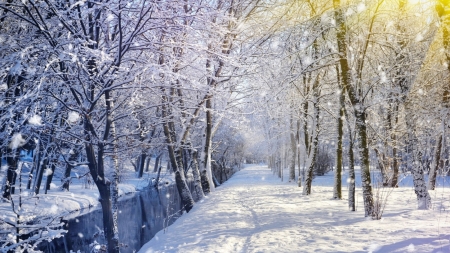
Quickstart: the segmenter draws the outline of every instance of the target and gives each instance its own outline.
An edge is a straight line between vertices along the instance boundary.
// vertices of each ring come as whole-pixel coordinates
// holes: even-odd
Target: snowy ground
[[[416,210],[416,200],[414,190],[408,185],[395,189],[382,189],[377,192],[384,194],[390,193],[382,220],[376,221],[364,218],[361,191],[357,188],[358,208],[356,212],[348,211],[347,200],[332,200],[331,175],[316,178],[313,184],[313,194],[309,196],[301,196],[301,190],[294,183],[282,182],[265,166],[253,166],[240,171],[202,202],[197,204],[190,213],[184,215],[165,231],[161,231],[138,252],[145,253],[160,252],[370,252],[450,252],[450,189],[446,187],[439,187],[434,191],[430,191],[434,205],[433,210],[424,211]]]

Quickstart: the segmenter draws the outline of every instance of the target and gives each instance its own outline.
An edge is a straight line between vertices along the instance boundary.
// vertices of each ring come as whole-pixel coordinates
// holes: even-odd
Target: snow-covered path
[[[138,252],[345,252],[450,252],[449,242],[450,236],[450,219],[448,211],[437,210],[423,211],[415,210],[414,192],[409,188],[396,188],[392,194],[392,205],[388,205],[382,220],[376,221],[364,219],[362,209],[355,212],[348,211],[346,200],[332,200],[332,187],[313,186],[313,194],[309,196],[301,196],[301,190],[292,183],[281,182],[267,167],[255,166],[244,169],[237,173],[201,203],[198,203],[190,213],[184,215],[165,231],[161,231]],[[444,189],[448,195],[448,189]]]

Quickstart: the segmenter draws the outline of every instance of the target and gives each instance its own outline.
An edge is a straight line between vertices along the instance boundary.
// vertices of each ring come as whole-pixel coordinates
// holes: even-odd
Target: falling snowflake
[[[15,133],[12,138],[10,143],[9,146],[12,149],[16,149],[21,147],[26,144],[26,141],[20,133]]]
[[[304,64],[307,66],[311,64],[312,63],[312,59],[308,56],[307,56],[302,60],[304,60]]]
[[[50,169],[46,169],[45,171],[45,175],[48,176],[52,175],[53,173],[54,172]]]
[[[418,42],[422,41],[423,39],[423,37],[421,33],[417,34],[417,36],[415,37],[415,41]]]
[[[386,74],[383,70],[380,74],[380,79],[381,83],[386,83],[387,79]]]
[[[366,7],[364,3],[359,3],[361,4],[358,4],[357,8],[357,12],[360,13],[366,10]]]
[[[113,14],[109,14],[106,19],[106,21],[109,21],[107,22],[114,20],[114,15]]]
[[[80,117],[80,115],[76,112],[72,111],[68,113],[68,119],[67,119],[70,123],[74,123],[78,121]]]

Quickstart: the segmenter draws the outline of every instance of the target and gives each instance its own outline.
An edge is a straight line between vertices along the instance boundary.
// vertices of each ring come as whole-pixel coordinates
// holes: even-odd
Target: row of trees
[[[289,180],[295,180],[295,168],[305,168],[304,178],[298,178],[299,184],[304,181],[303,194],[310,195],[314,168],[320,167],[329,156],[325,150],[334,154],[335,179],[333,198],[342,199],[342,171],[345,163],[349,170],[349,208],[355,211],[355,164],[360,166],[365,215],[379,220],[378,200],[373,196],[372,189],[374,181],[369,170],[372,165],[380,170],[382,187],[397,187],[400,170],[412,172],[419,209],[431,209],[431,199],[428,191],[435,188],[436,174],[447,174],[448,150],[446,132],[448,127],[449,61],[449,1],[417,1],[395,0],[360,1],[288,1],[278,7],[274,15],[282,16],[277,35],[265,47],[273,52],[273,57],[266,59],[264,92],[259,96],[265,135],[269,141],[269,166],[281,175],[282,165],[289,168]],[[428,171],[428,183],[423,175]]]
[[[117,222],[117,202],[121,163],[132,158],[139,178],[149,166],[151,156],[156,155],[159,164],[164,153],[174,174],[183,209],[188,213],[196,201],[215,188],[212,164],[216,164],[216,185],[230,176],[230,167],[237,166],[243,161],[243,140],[227,135],[240,136],[239,129],[233,128],[233,123],[239,119],[236,109],[242,99],[237,76],[246,75],[249,54],[255,49],[243,43],[254,32],[242,25],[257,9],[258,1],[193,1],[187,0],[153,1],[73,1],[33,0],[21,1],[9,0],[0,3],[0,128],[0,150],[6,166],[6,177],[2,191],[3,200],[14,204],[22,195],[14,190],[18,188],[16,178],[21,176],[19,162],[21,151],[35,151],[26,193],[41,194],[42,175],[46,174],[45,193],[49,190],[56,170],[62,170],[63,178],[62,189],[69,190],[72,169],[77,166],[86,165],[99,193],[108,252],[120,252]],[[2,242],[2,248],[26,250],[31,241],[21,237],[20,225],[25,219],[21,209],[16,209],[17,219],[12,223],[17,229],[15,235]],[[196,190],[191,193],[186,182],[186,177],[192,175]]]

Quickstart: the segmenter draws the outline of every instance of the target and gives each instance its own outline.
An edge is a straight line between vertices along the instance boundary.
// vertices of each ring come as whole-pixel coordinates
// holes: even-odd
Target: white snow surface
[[[442,187],[430,192],[433,199],[433,210],[417,210],[417,200],[412,187],[404,187],[375,190],[373,195],[390,193],[382,220],[373,220],[364,218],[361,189],[357,187],[357,212],[348,211],[347,200],[333,200],[332,175],[316,178],[313,183],[311,196],[302,196],[302,188],[298,188],[294,182],[282,182],[265,166],[252,166],[240,171],[200,203],[196,204],[189,214],[185,214],[166,230],[161,231],[138,252],[143,253],[168,252],[347,252],[450,252],[450,188]],[[346,187],[343,187],[343,197],[347,196]]]

